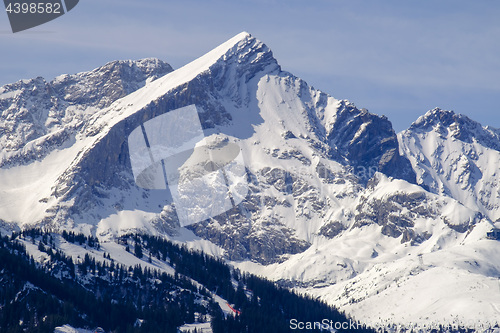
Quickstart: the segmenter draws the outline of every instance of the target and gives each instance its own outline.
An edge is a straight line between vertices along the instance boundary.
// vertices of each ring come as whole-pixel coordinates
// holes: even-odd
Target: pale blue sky
[[[397,131],[407,128],[417,117],[433,107],[456,110],[486,125],[500,128],[500,0],[473,1],[467,0],[381,0],[377,1],[335,0],[266,0],[229,1],[191,0],[179,1],[81,0],[78,6],[59,19],[23,33],[11,34],[6,13],[0,13],[0,85],[21,79],[42,76],[49,80],[59,74],[90,70],[112,60],[157,57],[177,68],[198,57],[241,31],[248,31],[268,45],[272,49],[282,68],[304,79],[311,85],[341,99],[347,99],[375,113],[388,116]]]

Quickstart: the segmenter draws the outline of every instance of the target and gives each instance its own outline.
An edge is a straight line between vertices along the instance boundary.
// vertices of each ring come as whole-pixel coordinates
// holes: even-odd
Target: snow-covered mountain
[[[400,134],[401,149],[411,162],[418,175],[418,182],[426,186],[431,192],[454,198],[464,205],[485,215],[492,221],[500,220],[500,176],[498,162],[500,158],[500,132],[495,129],[483,126],[465,116],[449,111],[435,109],[428,112],[411,125],[409,129]]]
[[[498,198],[499,132],[482,126],[465,117],[441,110],[432,110],[398,136],[387,118],[358,108],[348,101],[335,99],[282,69],[267,46],[247,33],[241,33],[195,61],[173,72],[167,64],[151,59],[134,62],[113,62],[91,72],[59,77],[49,84],[40,78],[0,87],[0,219],[5,230],[38,224],[56,231],[68,229],[94,234],[103,241],[114,242],[120,234],[140,232],[163,236],[227,259],[236,266],[314,295],[351,312],[360,320],[375,324],[391,322],[404,324],[451,323],[472,319],[487,323],[500,320],[499,288],[500,262],[493,259],[500,252],[499,242],[485,239],[486,233],[498,218]],[[215,133],[239,145],[245,162],[249,192],[242,203],[220,215],[181,229],[168,190],[146,190],[135,185],[127,139],[131,132],[145,122],[170,111],[193,104],[198,108],[203,130],[207,136]]]
[[[0,109],[2,113],[0,117],[1,130],[0,135],[0,147],[2,147],[0,158],[0,166],[8,166],[26,164],[35,160],[40,160],[53,150],[57,148],[79,129],[82,125],[94,112],[108,106],[118,99],[123,97],[142,87],[147,83],[172,71],[169,65],[157,59],[146,59],[138,61],[114,61],[92,71],[71,75],[62,75],[49,82],[41,77],[21,81],[0,87]]]

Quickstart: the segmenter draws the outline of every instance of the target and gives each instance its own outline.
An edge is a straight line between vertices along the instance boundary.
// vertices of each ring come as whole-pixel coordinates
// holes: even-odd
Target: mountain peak
[[[188,84],[197,86],[202,78],[212,80],[212,84],[227,86],[239,86],[242,82],[246,82],[262,71],[268,73],[280,71],[280,67],[271,50],[262,42],[246,32],[242,32],[195,60],[153,82],[146,89],[142,89],[131,94],[120,100],[118,104],[114,105],[114,110],[126,108],[129,115],[145,107],[152,101],[157,101],[167,94]],[[238,89],[233,89],[233,92],[238,93]],[[204,92],[206,89],[200,86]]]
[[[455,114],[455,112],[450,110],[444,110],[437,107],[433,109],[428,111],[424,115],[419,117],[411,126],[417,128],[426,128],[430,126],[434,126],[440,124],[446,127],[450,126],[451,124],[455,122],[460,115]]]
[[[172,67],[167,63],[155,58],[147,58],[138,60],[117,60],[108,63],[91,71],[70,75],[62,75],[55,78],[51,83],[52,87],[67,101],[71,103],[81,103],[82,99],[94,98],[96,107],[103,108],[109,106],[112,102],[133,92],[144,86],[148,82],[153,81],[173,71]]]
[[[477,136],[476,134],[483,131],[482,125],[464,115],[455,113],[454,111],[449,110],[445,110],[438,108],[434,108],[419,118],[410,126],[409,130],[420,132],[438,131],[443,137],[449,136],[468,142],[470,141],[470,136]]]
[[[494,129],[486,127],[462,114],[458,114],[453,111],[434,108],[419,118],[412,124],[408,130],[410,132],[429,132],[434,131],[439,133],[442,138],[448,137],[462,141],[466,143],[470,143],[477,142],[488,148],[500,151],[500,133]]]
[[[97,73],[109,71],[135,71],[139,72],[138,75],[147,75],[145,76],[153,75],[157,77],[161,76],[165,74],[173,71],[173,68],[167,63],[157,58],[144,58],[137,60],[117,60],[109,62],[103,66],[99,67],[87,73]]]
[[[229,40],[226,42],[229,43],[229,42],[242,41],[250,38],[254,38],[249,32],[243,31],[233,37]]]
[[[189,71],[189,76],[196,75],[207,70],[215,64],[222,61],[228,64],[235,62],[239,65],[246,63],[250,64],[250,63],[254,64],[263,60],[266,65],[271,63],[277,65],[277,61],[273,57],[272,52],[266,45],[247,32],[241,32],[235,36],[220,45],[201,57],[186,65],[176,71],[177,77]]]

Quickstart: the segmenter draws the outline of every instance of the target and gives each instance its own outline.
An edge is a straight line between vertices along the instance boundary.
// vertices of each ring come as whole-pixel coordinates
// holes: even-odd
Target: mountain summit
[[[435,193],[452,197],[456,199],[466,206],[478,211],[494,221],[500,218],[498,211],[500,204],[499,196],[494,193],[500,193],[500,175],[496,164],[500,155],[500,135],[498,130],[485,127],[465,116],[436,108],[428,112],[411,125],[409,129],[400,134],[401,149],[412,163],[413,167],[417,173],[419,183],[425,186]]]

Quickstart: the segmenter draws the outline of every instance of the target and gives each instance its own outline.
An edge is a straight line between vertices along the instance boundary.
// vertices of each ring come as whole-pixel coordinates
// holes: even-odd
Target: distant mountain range
[[[51,83],[41,78],[21,81],[0,87],[0,220],[3,235],[35,226],[56,233],[73,231],[95,236],[115,261],[127,264],[116,247],[121,235],[133,233],[158,236],[224,259],[241,270],[261,275],[283,286],[317,297],[338,307],[363,322],[375,325],[399,324],[409,326],[465,325],[474,328],[494,326],[500,319],[500,242],[485,238],[500,216],[500,131],[482,125],[462,115],[435,108],[418,119],[406,130],[396,135],[390,120],[315,89],[302,80],[282,70],[269,47],[247,33],[241,33],[193,62],[174,71],[168,64],[156,59],[111,62],[93,71],[56,77]],[[169,190],[148,190],[135,185],[127,139],[131,132],[153,118],[188,105],[196,105],[203,131],[238,143],[245,163],[249,191],[244,200],[224,214],[181,228]],[[61,245],[57,247],[78,261],[78,254]]]

